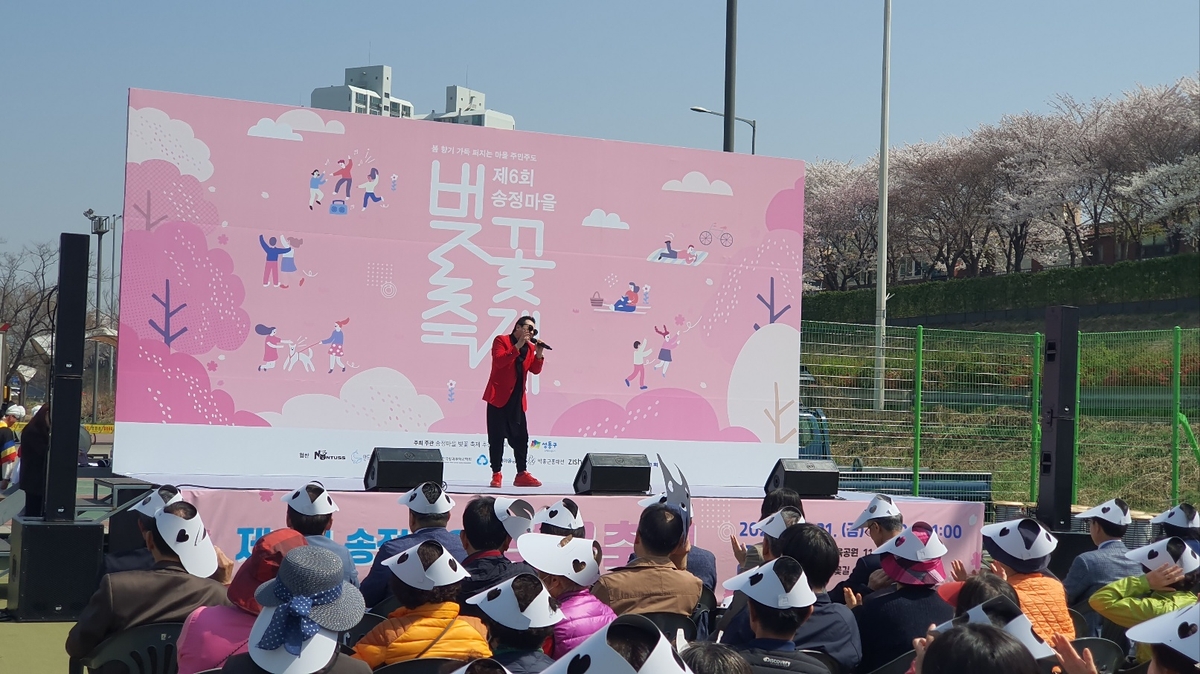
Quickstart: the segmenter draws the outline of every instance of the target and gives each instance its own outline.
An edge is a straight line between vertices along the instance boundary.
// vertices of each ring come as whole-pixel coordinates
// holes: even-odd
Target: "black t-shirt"
[[[513,392],[505,406],[508,409],[521,409],[524,396],[526,377],[526,372],[524,368],[524,363],[530,347],[528,342],[520,348],[515,362],[516,380],[514,387]]]

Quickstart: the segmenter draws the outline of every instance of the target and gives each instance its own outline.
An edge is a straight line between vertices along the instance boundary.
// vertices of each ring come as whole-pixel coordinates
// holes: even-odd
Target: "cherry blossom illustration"
[[[206,191],[195,177],[181,174],[174,164],[164,160],[155,159],[136,164],[126,164],[126,222],[130,229],[152,230],[164,223],[175,221],[188,222],[198,226],[205,235],[220,226],[220,221],[216,207],[205,198]]]

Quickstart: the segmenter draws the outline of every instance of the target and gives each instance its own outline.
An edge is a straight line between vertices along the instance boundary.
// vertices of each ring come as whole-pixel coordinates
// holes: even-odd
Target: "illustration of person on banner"
[[[541,374],[543,367],[545,345],[535,338],[537,332],[533,316],[523,316],[516,321],[512,334],[496,336],[491,347],[492,367],[483,398],[488,403],[486,420],[492,477],[490,487],[502,488],[502,469],[505,440],[513,448],[517,471],[513,484],[519,487],[538,487],[542,484],[526,470],[529,436],[526,417],[527,401],[525,393],[527,374]]]
[[[320,344],[329,344],[329,373],[333,373],[335,365],[341,368],[342,372],[345,372],[346,367],[342,360],[344,353],[344,334],[342,328],[351,320],[347,318],[341,321],[335,321],[333,331],[329,338],[321,341]]]

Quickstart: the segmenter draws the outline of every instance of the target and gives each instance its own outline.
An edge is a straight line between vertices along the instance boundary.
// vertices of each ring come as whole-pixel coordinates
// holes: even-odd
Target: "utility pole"
[[[727,0],[725,72],[724,136],[723,147],[724,152],[734,152],[735,124],[736,120],[735,115],[736,44],[737,28],[737,0]]]
[[[888,256],[887,232],[888,218],[888,136],[889,120],[891,0],[884,0],[884,26],[881,107],[881,131],[880,136],[877,255],[876,339],[875,358],[875,409],[882,411],[885,407],[885,388],[886,358],[885,353]]]

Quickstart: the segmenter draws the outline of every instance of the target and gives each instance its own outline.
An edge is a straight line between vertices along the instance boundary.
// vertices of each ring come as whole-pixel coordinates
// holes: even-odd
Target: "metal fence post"
[[[1033,337],[1032,371],[1030,397],[1031,405],[1031,444],[1029,490],[1029,502],[1037,502],[1038,479],[1040,460],[1041,437],[1040,418],[1040,412],[1042,377],[1042,341],[1043,335],[1039,332],[1035,332]]]
[[[913,496],[919,496],[920,478],[921,424],[923,377],[923,326],[918,325],[916,329],[914,352],[914,382],[913,419],[913,459],[912,492]]]
[[[1180,442],[1179,433],[1179,419],[1181,412],[1181,330],[1180,326],[1175,326],[1173,333],[1172,393],[1171,430],[1172,472],[1172,481],[1171,492],[1172,504],[1179,504],[1179,471],[1180,467],[1179,446]]]
[[[1077,333],[1078,339],[1076,354],[1077,358],[1076,369],[1075,398],[1075,408],[1073,416],[1073,427],[1074,425],[1072,456],[1072,505],[1078,503],[1079,466],[1079,437],[1080,419],[1082,415],[1082,408],[1080,390],[1080,384],[1083,372],[1082,368],[1083,356],[1083,331]]]

